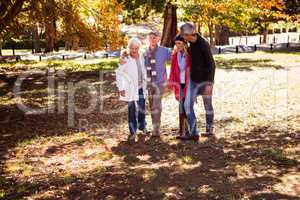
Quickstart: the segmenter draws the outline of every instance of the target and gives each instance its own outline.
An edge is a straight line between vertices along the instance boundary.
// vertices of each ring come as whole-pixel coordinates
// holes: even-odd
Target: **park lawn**
[[[105,70],[103,76],[100,80],[97,72],[116,67],[117,60],[105,60],[104,62],[80,63],[58,61],[47,63],[14,63],[13,65],[1,64],[0,69],[6,71],[16,67],[16,74],[28,69],[47,69],[48,64],[57,70],[62,69],[66,71],[64,83],[86,81],[98,90],[103,89],[104,100],[99,99],[96,110],[88,114],[74,114],[75,126],[68,128],[67,101],[64,112],[58,113],[25,114],[17,108],[16,101],[11,92],[11,85],[7,86],[0,98],[1,122],[1,154],[0,199],[77,199],[231,199],[296,199],[300,197],[300,114],[299,96],[300,92],[300,56],[293,54],[274,54],[260,52],[253,54],[232,54],[216,56],[217,65],[214,98],[216,129],[216,138],[210,139],[201,138],[199,143],[174,141],[177,128],[177,104],[172,94],[166,95],[163,100],[162,131],[163,135],[160,141],[141,135],[135,144],[131,144],[126,141],[127,125],[126,104],[119,101],[116,93],[115,76],[112,70]],[[34,76],[24,82],[21,94],[22,101],[33,108],[46,108],[48,101],[57,105],[58,98],[57,87],[53,96],[47,96],[47,79],[43,76]],[[76,106],[83,108],[89,103],[89,95],[86,90],[81,90],[75,96]],[[200,97],[196,106],[200,131],[203,131],[204,114]],[[107,110],[120,110],[120,112],[107,114]],[[148,126],[151,127],[151,117],[147,116]],[[85,129],[80,129],[80,124],[83,120]],[[63,94],[67,97],[66,87]]]
[[[107,59],[103,59],[81,60],[76,61],[72,60],[60,60],[40,61],[42,62],[36,61],[27,61],[27,60],[16,62],[0,63],[0,72],[4,73],[7,72],[7,73],[12,72],[22,72],[28,70],[47,70],[51,68],[51,69],[58,70],[62,70],[66,72],[76,72],[107,70],[112,70],[117,68],[118,63],[118,59],[113,58],[109,58]]]

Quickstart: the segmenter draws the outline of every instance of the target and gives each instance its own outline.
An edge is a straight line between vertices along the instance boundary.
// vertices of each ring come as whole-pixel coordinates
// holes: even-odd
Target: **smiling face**
[[[184,42],[180,41],[176,41],[175,44],[178,50],[179,51],[183,51],[184,49]]]
[[[137,45],[132,44],[131,46],[130,44],[129,50],[131,57],[136,58],[139,56],[139,46]]]
[[[150,34],[148,37],[149,43],[151,47],[153,47],[157,46],[159,41],[159,37],[153,34]]]

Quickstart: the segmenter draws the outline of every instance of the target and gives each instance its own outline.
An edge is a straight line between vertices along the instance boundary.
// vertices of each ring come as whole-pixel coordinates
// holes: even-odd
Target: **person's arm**
[[[119,63],[122,65],[126,64],[126,60],[125,59],[129,56],[127,50],[122,50],[120,54]]]
[[[174,87],[174,83],[175,79],[174,81],[175,73],[175,63],[172,61],[174,61],[173,56],[174,56],[173,54],[172,59],[171,65],[169,78],[168,83],[168,89],[170,90]]]
[[[203,48],[202,52],[203,50],[204,61],[206,65],[206,66],[208,69],[209,74],[208,81],[210,81],[212,83],[214,82],[215,70],[215,63],[211,50],[210,46],[207,41],[204,41],[203,44]]]
[[[124,97],[125,95],[125,91],[124,80],[125,70],[127,66],[127,64],[119,64],[119,66],[117,70],[116,71],[116,83],[119,91],[119,95]]]
[[[166,47],[167,53],[167,59],[170,63],[171,62],[173,53],[172,50],[171,50],[167,48]]]

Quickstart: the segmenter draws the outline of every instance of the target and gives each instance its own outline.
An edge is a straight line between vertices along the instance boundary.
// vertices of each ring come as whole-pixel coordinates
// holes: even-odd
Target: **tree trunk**
[[[214,31],[215,29],[214,36],[215,45],[220,45],[220,41],[221,27],[219,25],[215,25],[214,29],[215,27]]]
[[[54,0],[46,0],[46,2],[44,5],[44,11],[45,17],[44,21],[45,25],[45,38],[46,42],[45,47],[45,51],[46,53],[51,52],[53,51],[55,46],[56,32],[56,27],[55,2]]]
[[[210,45],[213,46],[214,46],[214,42],[213,29],[213,24],[211,23],[208,24],[209,33]]]
[[[163,33],[161,41],[161,45],[164,46],[169,47],[173,47],[174,43],[173,40],[175,37],[177,33],[177,12],[176,14],[177,7],[169,2],[168,2],[165,8],[164,15],[164,22]]]
[[[38,32],[38,25],[39,27],[38,23],[36,26],[35,24],[33,31],[34,45],[35,53],[39,53],[41,52],[40,43],[40,36]]]
[[[268,28],[268,24],[265,24],[263,28],[263,44],[266,44],[267,42]]]
[[[267,34],[268,34],[267,30],[264,30],[263,35],[263,44],[266,44],[267,42]]]
[[[2,49],[3,39],[4,38],[0,37],[0,56],[2,56]]]
[[[0,38],[0,56],[2,56],[2,40]]]
[[[229,45],[229,28],[226,26],[222,26],[220,31],[219,34],[219,45]]]

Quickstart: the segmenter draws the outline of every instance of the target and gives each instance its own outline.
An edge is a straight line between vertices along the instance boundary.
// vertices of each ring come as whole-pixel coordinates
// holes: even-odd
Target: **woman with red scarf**
[[[187,50],[187,45],[184,39],[179,35],[178,34],[175,38],[175,49],[172,58],[171,64],[171,68],[169,80],[169,89],[174,91],[176,100],[180,101],[179,102],[179,135],[177,138],[179,139],[187,134],[189,134],[188,130],[186,113],[185,112],[184,107],[184,103],[186,94],[188,77],[190,66],[190,58],[189,54]]]

